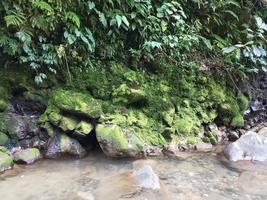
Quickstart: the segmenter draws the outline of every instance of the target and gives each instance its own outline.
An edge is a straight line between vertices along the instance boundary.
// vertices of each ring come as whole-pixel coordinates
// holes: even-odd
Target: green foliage
[[[154,1],[150,0],[128,0],[111,0],[107,1],[95,0],[80,0],[76,1],[66,0],[30,0],[26,2],[22,0],[3,0],[0,4],[0,56],[3,61],[10,60],[26,64],[35,72],[35,83],[42,83],[50,73],[54,74],[58,73],[72,81],[72,74],[76,69],[85,70],[96,60],[107,60],[126,61],[129,57],[133,65],[140,67],[140,63],[151,63],[161,57],[168,57],[176,62],[183,62],[189,59],[196,61],[202,58],[195,57],[196,52],[200,52],[203,57],[223,57],[224,65],[230,69],[236,69],[248,72],[254,72],[262,69],[266,71],[266,33],[267,27],[266,22],[266,8],[261,1],[247,0],[241,2],[237,0],[182,0],[176,1],[158,0]]]

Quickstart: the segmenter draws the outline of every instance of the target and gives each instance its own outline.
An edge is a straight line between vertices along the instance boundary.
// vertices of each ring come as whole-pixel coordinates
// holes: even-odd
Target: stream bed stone
[[[261,135],[251,131],[249,131],[239,139],[237,141],[230,144],[224,149],[224,153],[227,158],[231,161],[247,160],[258,161],[266,161],[267,159],[267,138]]]

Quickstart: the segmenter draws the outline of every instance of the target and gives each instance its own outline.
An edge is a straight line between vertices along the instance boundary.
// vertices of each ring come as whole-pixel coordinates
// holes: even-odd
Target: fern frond
[[[51,4],[46,3],[48,2],[37,0],[31,0],[32,3],[34,7],[38,8],[39,9],[44,11],[51,12],[53,11],[53,8],[49,5]]]
[[[75,12],[68,11],[70,12],[66,12],[65,15],[65,19],[68,20],[69,20],[73,23],[78,27],[80,27],[80,19],[77,14],[73,13]]]
[[[17,26],[15,27],[20,27],[24,22],[25,21],[25,17],[23,13],[17,13],[13,11],[11,12],[13,13],[4,17],[7,27],[11,26],[12,25]]]

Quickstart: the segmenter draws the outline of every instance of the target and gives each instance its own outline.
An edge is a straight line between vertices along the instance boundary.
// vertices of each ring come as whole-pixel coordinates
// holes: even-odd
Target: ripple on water
[[[190,156],[182,160],[166,157],[140,160],[136,161],[132,160],[115,160],[109,159],[101,154],[95,154],[81,160],[74,160],[64,159],[56,161],[44,160],[32,165],[24,167],[18,167],[14,170],[0,176],[0,194],[4,196],[6,200],[49,200],[53,199],[58,200],[116,200],[120,199],[147,200],[217,200],[231,199],[258,200],[267,200],[267,174],[266,165],[255,163],[230,163],[217,158],[219,157],[211,153],[202,154],[198,153]],[[133,170],[143,165],[150,165],[159,177],[160,181],[161,189],[156,191],[146,190],[136,187],[129,177]]]

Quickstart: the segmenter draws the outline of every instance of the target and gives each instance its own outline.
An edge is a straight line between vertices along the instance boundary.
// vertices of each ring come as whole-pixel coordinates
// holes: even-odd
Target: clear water
[[[7,200],[115,200],[122,199],[145,200],[221,200],[231,199],[238,200],[267,200],[267,169],[264,164],[238,163],[233,164],[221,161],[217,155],[212,153],[200,154],[201,153],[186,155],[186,159],[166,158],[153,158],[142,160],[112,160],[99,153],[95,153],[82,160],[63,159],[54,161],[52,160],[43,160],[29,166],[20,166],[4,174],[0,175],[0,199]],[[130,178],[131,171],[145,164],[150,164],[160,178],[161,184],[161,190],[157,191],[144,190],[135,186]]]

